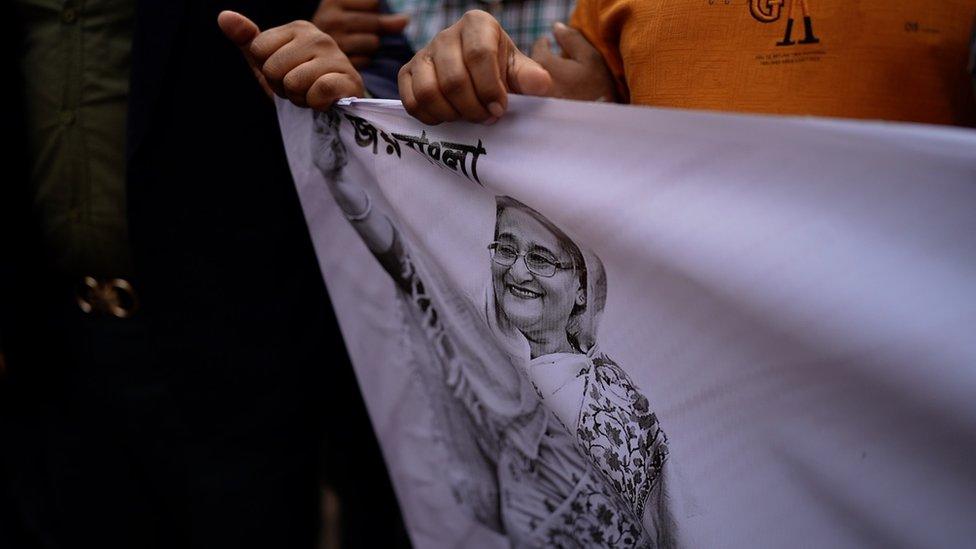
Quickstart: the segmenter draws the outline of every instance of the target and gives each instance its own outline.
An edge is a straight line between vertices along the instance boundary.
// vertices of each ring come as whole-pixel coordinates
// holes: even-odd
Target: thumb
[[[227,38],[244,51],[245,55],[249,57],[248,53],[246,49],[255,38],[259,35],[260,31],[257,25],[245,16],[236,12],[226,10],[219,13],[217,21],[218,25]]]
[[[409,22],[411,18],[407,15],[403,14],[388,14],[379,16],[379,29],[381,33],[390,34],[394,34],[402,32]]]
[[[563,51],[569,58],[579,62],[588,62],[593,61],[598,58],[602,60],[602,57],[599,52],[586,38],[581,32],[560,22],[554,23],[553,33],[556,40]]]
[[[258,26],[248,18],[236,12],[230,11],[222,11],[218,16],[218,25],[227,38],[239,48],[253,72],[260,86],[269,97],[273,97],[274,93],[268,84],[249,48],[254,39],[261,33]]]
[[[552,79],[549,73],[537,62],[514,48],[509,57],[509,61],[507,73],[507,86],[513,92],[527,95],[544,96],[548,94],[552,87]]]

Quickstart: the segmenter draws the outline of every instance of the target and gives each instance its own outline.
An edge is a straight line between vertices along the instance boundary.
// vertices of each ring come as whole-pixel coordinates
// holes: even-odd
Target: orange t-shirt
[[[976,18],[976,0],[580,0],[570,22],[600,50],[630,102],[637,104],[764,113],[798,114],[969,125],[976,121],[976,102],[967,66],[970,33]]]

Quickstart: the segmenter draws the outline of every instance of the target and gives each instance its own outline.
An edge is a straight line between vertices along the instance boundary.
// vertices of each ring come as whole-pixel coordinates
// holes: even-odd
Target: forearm
[[[376,210],[367,192],[360,185],[348,182],[342,178],[329,184],[340,208],[363,239],[372,253],[381,254],[389,252],[393,245],[395,238],[395,228],[387,216]]]

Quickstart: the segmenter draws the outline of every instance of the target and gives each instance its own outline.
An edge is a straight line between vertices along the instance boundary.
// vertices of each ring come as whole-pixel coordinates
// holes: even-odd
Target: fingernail
[[[489,112],[496,118],[500,117],[504,114],[504,110],[500,103],[496,102],[492,102],[487,107]]]
[[[554,28],[558,30],[563,30],[567,28],[567,27],[564,23],[560,22],[555,22],[554,24]]]
[[[498,117],[490,117],[492,118],[487,119],[482,123],[487,126],[488,126],[492,125],[498,121]]]

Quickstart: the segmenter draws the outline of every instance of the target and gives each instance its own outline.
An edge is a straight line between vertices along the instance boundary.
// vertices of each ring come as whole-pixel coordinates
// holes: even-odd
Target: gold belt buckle
[[[86,314],[97,313],[109,314],[117,318],[123,319],[131,317],[138,308],[138,300],[133,286],[126,280],[119,278],[100,280],[90,276],[85,276],[82,281],[76,297],[80,309]]]

